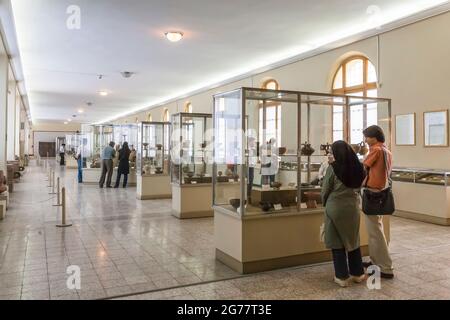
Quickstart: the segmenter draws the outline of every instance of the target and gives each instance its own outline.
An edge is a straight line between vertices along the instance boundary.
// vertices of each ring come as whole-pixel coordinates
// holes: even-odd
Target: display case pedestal
[[[86,184],[98,184],[101,176],[102,169],[100,168],[83,168],[83,183]],[[130,169],[130,172],[128,176],[128,186],[136,186],[136,172],[134,169]],[[114,167],[113,176],[112,174],[111,184],[114,185],[116,181],[117,177],[117,173],[118,169]],[[123,175],[121,179],[121,185],[119,186],[122,186],[123,180]]]
[[[152,175],[137,175],[137,199],[141,200],[160,199],[167,199],[172,197],[172,188],[170,180],[170,175],[164,174],[156,174]]]
[[[211,217],[215,214],[212,208],[212,184],[207,183],[205,184],[188,184],[180,185],[172,182],[172,214],[179,219],[194,218]]]
[[[220,207],[214,207],[214,233],[216,249],[216,258],[234,270],[242,274],[247,274],[301,265],[308,265],[332,260],[331,253],[320,240],[320,227],[323,222],[324,210],[317,210],[299,213],[294,212],[262,215],[249,215],[241,217]],[[368,240],[364,217],[362,213],[360,229],[361,247],[363,256],[368,255]],[[389,242],[390,228],[389,217],[383,219],[386,238]]]
[[[450,226],[450,187],[430,185],[426,184],[402,182],[400,181],[393,181],[393,190],[395,199],[396,209],[395,215],[402,217],[429,223],[447,226]]]

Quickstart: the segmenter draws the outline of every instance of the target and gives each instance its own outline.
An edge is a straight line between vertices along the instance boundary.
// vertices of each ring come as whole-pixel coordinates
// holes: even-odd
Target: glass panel
[[[393,169],[392,173],[392,177],[391,175],[393,181],[406,182],[414,182],[414,172],[412,171],[401,170],[397,169]]]
[[[363,74],[364,76],[363,70],[363,66],[364,64],[362,59],[356,59],[349,61],[346,65],[346,87],[350,87],[360,85],[364,84],[363,83]]]
[[[142,135],[140,134],[142,141],[138,143],[139,174],[147,176],[157,174],[169,174],[169,142],[168,138],[169,132],[169,123],[149,123],[147,122],[140,125]]]
[[[219,206],[233,212],[240,214],[244,214],[245,199],[241,199],[241,183],[243,163],[242,154],[243,143],[242,138],[243,133],[242,128],[242,109],[241,90],[237,90],[214,98],[214,112],[215,116],[214,121],[214,151],[215,149],[214,162],[215,182],[214,189],[214,205]],[[258,105],[258,101],[253,101],[254,105]],[[258,126],[258,121],[253,124]],[[254,143],[252,143],[252,148],[254,148]]]
[[[211,115],[206,114],[186,113],[182,113],[172,116],[172,126],[173,128],[171,140],[172,174],[172,181],[177,183],[186,184],[191,184],[212,183],[212,119]]]
[[[439,185],[445,185],[446,183],[445,179],[445,175],[444,173],[424,172],[416,172],[416,183],[426,184]]]
[[[377,75],[376,70],[373,64],[369,61],[368,62],[368,73],[367,77],[368,77],[367,81],[368,83],[372,83],[377,82]]]
[[[363,102],[363,99],[351,98],[350,101],[351,104],[350,109],[350,144],[359,144],[364,140],[362,132],[364,129],[364,111],[363,113],[364,105],[362,104],[358,104]],[[352,96],[363,96],[362,91],[357,93],[352,93]]]
[[[343,106],[333,106],[333,142],[344,139],[343,120],[344,122],[343,113],[344,109]]]
[[[343,88],[343,67],[340,67],[336,75],[334,80],[333,89],[339,89]]]
[[[446,146],[448,143],[448,111],[439,111],[435,112],[428,112],[424,113],[424,118],[425,146]]]

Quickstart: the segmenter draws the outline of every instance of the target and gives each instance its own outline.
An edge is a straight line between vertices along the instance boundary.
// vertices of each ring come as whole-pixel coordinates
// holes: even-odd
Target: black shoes
[[[380,271],[380,277],[384,279],[392,279],[394,278],[394,274],[392,273],[385,273]],[[363,267],[366,269],[373,265],[374,264],[370,261],[368,262],[363,262]],[[370,273],[369,275],[371,275]]]

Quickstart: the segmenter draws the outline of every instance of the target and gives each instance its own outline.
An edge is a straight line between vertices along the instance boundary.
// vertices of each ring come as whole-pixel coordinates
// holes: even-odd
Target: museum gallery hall
[[[398,300],[450,300],[450,163],[449,122],[450,96],[450,0],[236,1],[199,0],[195,1],[33,0],[6,0],[0,2],[0,266],[0,300],[219,300]],[[182,302],[178,309],[183,315],[214,316],[214,308]],[[271,306],[262,304],[246,311],[254,314],[271,314]],[[243,312],[225,308],[230,314]]]

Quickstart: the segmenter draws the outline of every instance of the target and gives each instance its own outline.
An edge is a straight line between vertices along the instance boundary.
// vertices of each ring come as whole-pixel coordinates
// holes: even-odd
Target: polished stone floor
[[[389,299],[450,299],[450,228],[432,225],[393,217],[391,232],[392,238],[391,249],[396,269],[396,279],[383,281],[381,290],[370,290],[363,284],[343,289],[339,288],[331,281],[333,273],[330,263],[312,266],[293,268],[242,277],[214,259],[213,218],[180,221],[170,215],[170,200],[140,201],[135,200],[135,189],[100,189],[93,185],[78,185],[75,178],[76,170],[62,170],[56,165],[56,175],[61,177],[61,184],[67,188],[67,211],[72,227],[61,229],[55,226],[60,220],[60,208],[51,206],[55,201],[47,186],[45,170],[35,166],[30,166],[21,182],[16,185],[6,219],[0,222],[0,299],[89,299],[108,298],[135,299]],[[81,290],[68,290],[66,268],[71,265],[78,265],[81,271]]]

